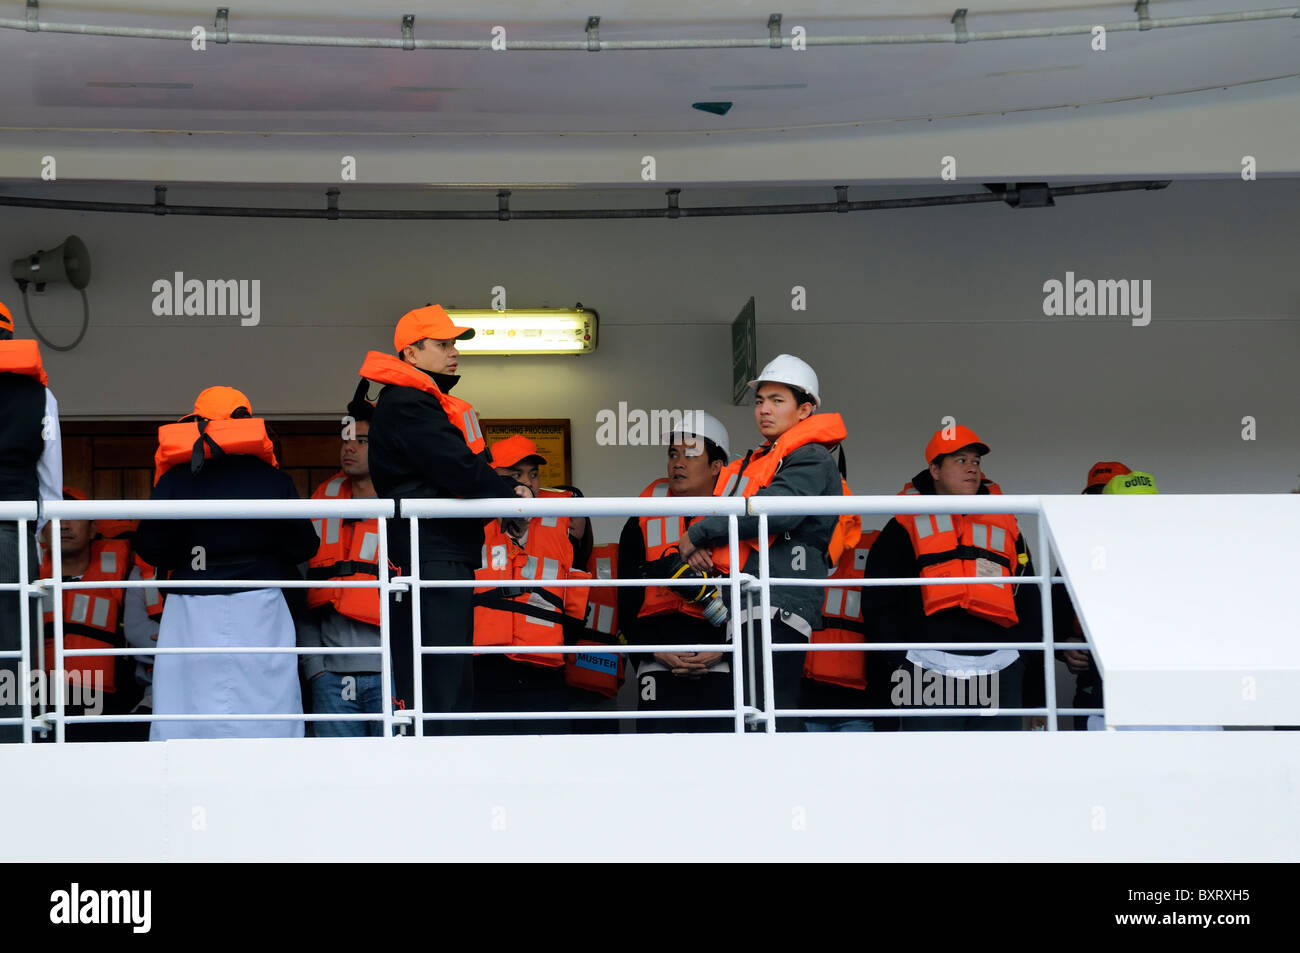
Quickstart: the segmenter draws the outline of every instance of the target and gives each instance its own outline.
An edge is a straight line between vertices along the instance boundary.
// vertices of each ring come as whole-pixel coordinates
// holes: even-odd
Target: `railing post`
[[[1058,723],[1055,672],[1055,655],[1052,647],[1054,640],[1054,630],[1052,614],[1052,587],[1051,554],[1044,509],[1040,496],[1037,509],[1039,557],[1043,561],[1036,568],[1041,580],[1039,584],[1042,607],[1042,636],[1044,644],[1043,660],[1045,683],[1045,697],[1048,710],[1048,731],[1058,731]]]
[[[391,640],[389,594],[388,542],[387,537],[387,519],[381,516],[377,519],[378,537],[378,582],[380,643],[382,731],[385,738],[393,737],[392,692],[393,683],[390,646]]]
[[[763,667],[765,732],[775,734],[776,728],[774,712],[776,707],[774,696],[774,662],[772,650],[772,630],[770,587],[770,552],[768,544],[768,520],[766,512],[758,515],[758,534],[760,565],[760,583],[762,654]]]
[[[750,702],[757,706],[757,679],[755,663],[756,650],[753,615],[753,592],[746,590],[746,615],[744,651],[744,662]]]
[[[731,613],[731,639],[732,647],[731,662],[734,715],[734,732],[739,734],[744,732],[744,685],[742,669],[740,611],[740,575],[743,567],[738,566],[739,557],[738,534],[738,517],[733,514],[728,516],[729,582]]]
[[[419,564],[419,534],[417,517],[409,517],[410,541],[411,609],[412,631],[411,636],[413,644],[412,657],[413,670],[412,675],[412,702],[414,717],[413,735],[420,738],[423,734],[423,717],[422,669],[423,665],[421,624],[421,596]]]
[[[31,654],[31,639],[32,633],[30,611],[31,588],[28,581],[29,574],[27,536],[27,520],[21,518],[17,523],[18,530],[17,537],[18,552],[17,556],[18,580],[21,587],[17,593],[19,599],[20,655],[19,664],[19,686],[23,736],[22,742],[29,745],[32,741]],[[43,646],[43,631],[40,640]]]
[[[65,681],[63,677],[64,663],[64,624],[61,547],[61,520],[56,518],[50,521],[51,530],[50,537],[52,588],[51,592],[54,620],[54,631],[53,635],[54,655],[52,674],[45,684],[54,694],[56,727],[55,732],[56,743],[63,743],[65,739]],[[43,645],[43,625],[40,639]]]

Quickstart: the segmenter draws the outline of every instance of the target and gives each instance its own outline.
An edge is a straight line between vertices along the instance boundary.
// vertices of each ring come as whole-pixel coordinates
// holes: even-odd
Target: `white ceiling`
[[[568,52],[391,50],[214,44],[196,53],[185,42],[38,33],[0,28],[0,134],[38,149],[73,146],[91,156],[142,143],[144,152],[194,148],[194,144],[156,146],[158,134],[192,133],[221,150],[241,134],[262,140],[245,153],[311,148],[319,137],[365,142],[372,155],[408,149],[413,135],[455,151],[469,138],[490,137],[519,161],[566,136],[589,141],[646,136],[705,151],[719,140],[743,135],[752,144],[824,142],[828,136],[881,137],[1105,119],[1178,115],[1189,109],[1272,107],[1293,111],[1300,100],[1300,19],[1110,33],[1106,53],[1092,52],[1088,36],[944,44],[770,49]],[[782,4],[663,1],[595,4],[573,0],[440,4],[416,14],[416,38],[487,39],[494,24],[505,25],[508,40],[581,40],[587,13],[601,13],[601,40],[765,36],[767,14]],[[230,29],[243,32],[396,37],[409,1],[264,3],[232,7]],[[955,0],[888,0],[874,5],[872,17],[855,15],[861,3],[821,0],[785,16],[783,33],[800,23],[813,35],[947,32]],[[213,1],[142,4],[85,0],[74,3],[41,3],[42,21],[185,29],[212,23]],[[1082,5],[1055,0],[999,0],[998,12],[971,11],[966,25],[971,32],[1134,20],[1132,4]],[[1261,0],[1152,2],[1152,17],[1188,16],[1268,8]],[[0,177],[19,178],[28,174],[13,151],[0,154]],[[725,117],[690,108],[699,101],[733,101]],[[441,181],[436,174],[406,172],[379,177],[395,182]],[[150,168],[139,179],[185,178],[177,170]],[[21,20],[22,3],[4,0],[0,14]],[[278,173],[250,168],[247,181],[272,181]],[[1300,172],[1298,151],[1273,171]],[[103,174],[77,178],[128,178],[105,167]],[[503,182],[533,180],[523,175],[492,177]]]

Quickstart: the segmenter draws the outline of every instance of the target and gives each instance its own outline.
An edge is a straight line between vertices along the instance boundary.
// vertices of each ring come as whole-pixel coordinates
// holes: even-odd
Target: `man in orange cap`
[[[310,519],[213,519],[141,520],[134,541],[139,556],[173,580],[232,580],[231,587],[168,588],[158,636],[158,647],[295,647],[295,630],[286,593],[278,588],[249,588],[238,580],[300,579],[297,567],[316,552],[319,541]],[[263,420],[253,416],[250,401],[234,388],[216,387],[201,392],[190,415],[159,429],[158,474],[151,498],[166,500],[278,500],[299,498],[292,479],[280,471]],[[297,658],[292,654],[214,654],[159,654],[153,671],[153,714],[302,714]],[[264,721],[164,720],[152,724],[150,739],[233,737],[302,737],[303,721],[285,719]]]
[[[369,435],[371,477],[378,495],[398,499],[449,498],[455,499],[532,497],[532,490],[516,480],[498,475],[490,465],[482,432],[472,404],[450,393],[460,379],[456,342],[473,336],[473,329],[455,325],[442,307],[432,304],[409,312],[398,321],[393,340],[396,355],[369,351],[360,370],[361,378],[385,385],[376,402]],[[484,531],[481,519],[421,519],[419,529],[420,578],[472,582],[483,557]],[[421,645],[470,647],[473,627],[472,587],[421,588]],[[427,712],[469,712],[473,702],[473,659],[468,655],[424,655],[422,668],[423,706]],[[409,625],[409,600],[395,605],[392,645],[395,693],[401,702],[413,702],[413,637],[403,630]],[[405,525],[395,525],[390,535],[393,561],[408,571],[411,562]],[[424,727],[428,734],[446,734],[452,730],[448,721],[429,721]]]
[[[1101,494],[1109,481],[1115,476],[1126,475],[1132,472],[1130,468],[1118,461],[1097,462],[1089,470],[1083,494]]]
[[[1040,596],[1035,587],[1018,587],[1009,582],[1001,585],[978,584],[864,588],[865,615],[874,620],[879,639],[886,642],[1027,642],[1041,639]],[[1033,571],[1028,552],[1014,516],[1007,514],[900,514],[889,521],[868,553],[865,578],[990,576],[1010,579]],[[1017,708],[1037,702],[1042,678],[1026,677],[1026,661],[1017,650],[963,652],[915,649],[905,653],[910,666],[898,669],[891,677],[891,702],[898,707],[955,708]],[[913,478],[911,485],[919,495],[953,496],[986,494],[980,463],[990,448],[968,427],[954,423],[936,432],[924,448],[928,467]],[[928,716],[902,719],[903,730],[1020,730],[1021,718]],[[1041,655],[1032,654],[1031,663],[1041,668]]]
[[[523,588],[506,585],[475,590],[474,643],[480,645],[556,646],[576,641],[586,615],[588,590],[584,587]],[[482,581],[569,579],[586,577],[577,562],[581,554],[583,529],[574,527],[575,517],[536,517],[530,520],[498,520],[486,525],[482,564],[474,574]],[[474,703],[476,711],[567,711],[563,654],[483,654],[474,657]],[[548,463],[534,442],[517,433],[492,445],[490,462],[498,474],[526,485],[536,496],[567,497],[575,492],[542,489],[538,467]],[[480,730],[488,734],[529,734],[562,733],[570,729],[568,719],[485,721]]]
[[[48,387],[37,342],[30,340],[15,340],[12,314],[0,303],[0,406],[5,410],[0,416],[0,501],[41,501],[62,499],[62,457],[57,402]],[[0,592],[0,652],[18,651],[22,646],[19,595],[15,592]],[[15,658],[0,659],[0,719],[20,717],[18,662]],[[18,583],[18,547],[20,543],[16,522],[0,522],[0,582]],[[43,516],[26,528],[28,582],[37,568],[35,536],[45,522]],[[22,741],[21,725],[0,724],[0,742]],[[28,641],[34,641],[36,633],[36,612],[32,612]]]

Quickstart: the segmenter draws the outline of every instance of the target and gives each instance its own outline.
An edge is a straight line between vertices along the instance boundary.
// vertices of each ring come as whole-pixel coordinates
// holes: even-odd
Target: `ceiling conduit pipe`
[[[1149,18],[1146,2],[1138,2],[1136,19],[1099,24],[1095,23],[1038,28],[967,32],[963,7],[952,18],[955,29],[940,33],[861,35],[799,36],[799,43],[809,46],[855,46],[970,42],[1089,35],[1100,25],[1108,32],[1141,31],[1300,17],[1300,6],[1180,17]],[[510,51],[563,52],[785,48],[792,43],[792,36],[779,36],[780,21],[775,13],[765,24],[769,35],[729,39],[723,38],[616,40],[599,38],[599,17],[588,18],[580,37],[573,40],[510,40]],[[386,48],[401,50],[491,50],[493,39],[413,39],[413,17],[403,17],[397,37],[356,37],[229,32],[228,26],[229,8],[219,8],[212,27],[219,43],[294,46]],[[194,39],[193,28],[170,29],[53,22],[40,20],[38,0],[28,0],[25,18],[0,18],[0,29],[113,37],[176,40],[189,43]]]
[[[668,204],[659,208],[634,208],[522,210],[508,206],[509,191],[498,191],[498,208],[489,210],[387,209],[350,210],[338,208],[339,191],[334,187],[326,192],[326,208],[301,208],[165,205],[165,188],[156,186],[154,203],[136,203],[69,200],[0,195],[0,206],[61,210],[162,215],[343,220],[563,220],[644,219],[751,216],[886,210],[1003,202],[1017,208],[1020,194],[1017,185],[1008,185],[1000,191],[857,201],[846,201],[847,187],[836,187],[837,200],[820,203],[685,207],[678,207],[679,189],[667,190]],[[1041,183],[1025,183],[1037,201],[1045,192],[1054,198],[1146,190],[1159,190],[1168,187],[1172,180],[1138,180],[1045,188]]]

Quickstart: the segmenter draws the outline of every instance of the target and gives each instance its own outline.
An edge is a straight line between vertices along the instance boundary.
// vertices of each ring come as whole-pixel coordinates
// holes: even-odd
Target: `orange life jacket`
[[[626,655],[622,654],[589,653],[565,656],[565,682],[572,687],[593,692],[607,698],[615,696],[624,679]],[[587,633],[577,639],[577,645],[627,644],[620,632],[617,605],[617,587],[591,587],[589,593],[585,625]],[[619,546],[611,543],[594,546],[591,557],[596,579],[615,579]]]
[[[766,445],[742,459],[733,461],[721,470],[714,491],[715,496],[751,496],[772,483],[783,459],[797,449],[809,444],[820,443],[831,449],[848,435],[839,413],[812,414],[778,437],[775,443]],[[856,544],[861,535],[861,517],[855,513],[839,517],[827,552],[833,564],[837,564],[842,553]],[[726,544],[713,549],[712,558],[716,571],[724,574],[729,571],[729,552]],[[757,551],[756,540],[739,540],[739,557],[742,570],[751,554]],[[851,495],[847,482],[842,479],[842,493]],[[770,536],[769,544],[776,538]]]
[[[584,586],[569,587],[530,587],[517,596],[503,596],[498,588],[475,588],[474,645],[563,645],[565,641],[565,620],[584,620],[587,611],[588,589]],[[572,568],[573,548],[568,535],[568,518],[550,517],[530,520],[524,549],[503,532],[498,521],[486,524],[482,566],[475,571],[475,578],[483,580],[591,578],[589,574]],[[561,653],[535,655],[510,653],[507,658],[543,667],[558,667],[565,664]]]
[[[124,648],[125,644],[121,632],[121,612],[125,589],[68,589],[63,591],[64,649]],[[125,581],[130,569],[130,551],[127,542],[112,540],[93,540],[91,544],[90,561],[82,582]],[[65,659],[64,668],[70,678],[77,672],[82,686],[101,686],[105,692],[115,692],[116,656],[86,656]],[[54,655],[53,609],[44,613],[47,673],[52,671]],[[40,568],[41,578],[51,578],[52,562],[48,555]]]
[[[351,520],[333,517],[312,519],[321,543],[317,552],[309,561],[308,579],[350,581],[378,580],[379,527],[377,519]],[[377,588],[341,587],[308,589],[307,603],[311,609],[331,603],[340,614],[370,625],[380,625],[380,606]],[[311,499],[352,499],[352,484],[350,478],[340,471],[316,488]]]
[[[0,373],[14,373],[31,377],[44,386],[48,386],[48,378],[42,364],[38,343],[34,340],[22,339],[0,340]]]
[[[920,578],[995,576],[1010,578],[1016,575],[1020,559],[1016,544],[1019,534],[1017,520],[1011,514],[979,514],[959,515],[937,514],[900,514],[894,516],[908,533],[921,568]],[[926,615],[957,607],[1004,627],[1011,627],[1018,622],[1012,584],[984,584],[921,586],[923,607]]]
[[[255,456],[274,466],[279,466],[263,418],[235,418],[167,424],[159,427],[159,444],[155,456],[155,485],[163,474],[178,464],[187,463],[193,464],[203,459],[211,459],[214,455],[239,454]],[[219,450],[213,450],[214,443]]]
[[[811,632],[811,643],[854,643],[867,641],[867,633],[862,610],[860,587],[827,587],[822,613],[825,618],[825,628]],[[806,652],[803,676],[807,678],[858,690],[866,688],[866,652]],[[864,577],[869,549],[879,535],[879,531],[873,530],[862,534],[857,547],[844,551],[830,579],[859,579]]]
[[[135,532],[138,528],[139,519],[100,519],[93,522],[93,532],[106,539],[115,539],[124,538]]]
[[[445,393],[440,389],[429,375],[395,356],[381,352],[369,351],[359,372],[361,377],[378,383],[411,387],[434,396],[447,414],[450,421],[462,434],[471,452],[476,455],[486,450],[486,444],[475,410],[469,402]]]
[[[645,545],[645,562],[649,563],[659,559],[670,549],[677,547],[689,524],[687,518],[676,516],[642,516],[638,520]],[[701,603],[688,601],[683,595],[684,589],[656,586],[649,586],[645,588],[644,600],[637,617],[643,617],[671,613],[677,613],[703,618],[704,612]],[[669,482],[665,477],[652,482],[640,493],[641,497],[668,497]]]

